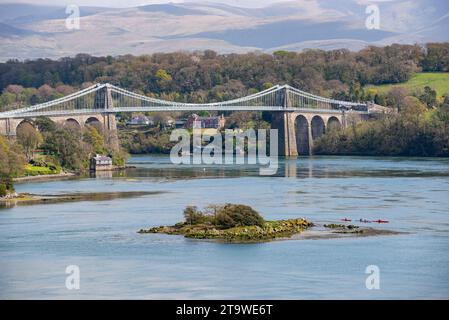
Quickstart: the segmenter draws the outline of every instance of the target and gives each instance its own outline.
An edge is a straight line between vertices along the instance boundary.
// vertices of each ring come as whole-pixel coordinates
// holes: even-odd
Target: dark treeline
[[[0,91],[4,92],[11,84],[34,89],[24,93],[17,87],[9,88],[8,93],[19,95],[23,94],[26,103],[35,103],[63,95],[94,82],[108,82],[134,91],[178,101],[203,102],[208,101],[216,101],[238,97],[257,91],[278,83],[287,83],[313,93],[356,100],[371,100],[375,98],[366,96],[361,87],[367,84],[397,83],[407,81],[416,71],[449,71],[449,43],[435,43],[424,46],[412,45],[394,45],[383,47],[369,47],[358,52],[352,52],[344,49],[328,51],[310,50],[299,53],[282,51],[278,51],[273,54],[252,53],[220,55],[211,50],[195,53],[172,53],[135,56],[128,55],[116,57],[96,57],[80,54],[75,57],[56,60],[42,59],[30,61],[10,61],[0,64]],[[12,96],[3,98],[3,106],[12,101]]]

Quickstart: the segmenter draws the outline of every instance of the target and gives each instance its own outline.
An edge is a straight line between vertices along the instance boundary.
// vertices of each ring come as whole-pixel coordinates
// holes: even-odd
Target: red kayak
[[[390,222],[386,220],[382,220],[381,219],[377,220],[371,222],[382,223],[388,223]]]

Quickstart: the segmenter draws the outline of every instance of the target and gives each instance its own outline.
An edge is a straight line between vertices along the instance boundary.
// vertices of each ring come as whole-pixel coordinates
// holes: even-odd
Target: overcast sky
[[[273,3],[293,1],[309,2],[313,2],[317,0],[124,0],[126,1],[120,0],[0,0],[0,3],[27,3],[45,5],[57,5],[61,6],[69,4],[75,4],[81,6],[95,6],[118,7],[133,7],[148,4],[165,3],[174,2],[178,3],[187,2],[206,2],[223,3],[236,6],[251,7],[263,7]],[[343,2],[357,2],[361,4],[368,4],[386,2],[400,2],[406,0],[337,0]],[[336,0],[327,0],[330,1],[338,1]]]
[[[0,3],[29,3],[36,4],[57,5],[76,4],[82,6],[96,6],[119,7],[130,7],[148,4],[162,3],[177,2],[205,2],[226,3],[232,5],[236,5],[248,7],[262,7],[272,3],[290,1],[288,0],[189,0],[185,1],[181,0],[125,0],[127,1],[119,0],[51,0],[0,0]]]

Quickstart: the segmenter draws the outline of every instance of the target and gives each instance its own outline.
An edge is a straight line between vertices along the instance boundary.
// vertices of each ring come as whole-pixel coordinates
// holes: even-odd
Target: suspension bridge
[[[326,128],[333,125],[346,127],[349,117],[353,119],[362,119],[372,113],[369,103],[357,103],[326,98],[308,93],[287,85],[277,85],[263,91],[240,98],[225,101],[208,103],[191,103],[168,101],[135,93],[110,84],[97,84],[60,98],[31,106],[0,113],[0,134],[14,136],[22,122],[32,122],[35,118],[44,116],[62,124],[71,123],[80,127],[93,122],[99,122],[105,132],[116,132],[115,114],[123,112],[138,112],[210,111],[269,111],[274,112],[272,126],[280,130],[281,142],[281,154],[290,155],[296,155],[301,149],[301,153],[307,153],[314,139],[325,132]],[[307,131],[307,142],[300,142],[296,136],[301,133]]]

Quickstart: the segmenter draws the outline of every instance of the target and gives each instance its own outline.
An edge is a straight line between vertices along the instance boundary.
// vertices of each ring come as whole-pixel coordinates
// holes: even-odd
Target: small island
[[[195,206],[187,206],[184,211],[184,221],[171,226],[161,226],[138,230],[139,234],[157,233],[173,235],[182,235],[187,238],[205,240],[213,240],[231,243],[249,243],[291,239],[327,239],[349,237],[385,236],[402,234],[403,232],[359,226],[351,224],[332,223],[321,225],[317,225],[303,218],[267,221],[255,210],[249,206],[240,204],[226,204],[224,205],[209,205],[202,212]]]
[[[161,233],[175,235],[183,235],[187,238],[196,239],[208,239],[219,240],[227,242],[260,242],[283,238],[288,238],[295,234],[299,234],[313,225],[312,223],[303,218],[298,218],[285,220],[269,221],[264,220],[259,213],[249,206],[240,204],[226,204],[224,205],[212,205],[207,207],[202,211],[198,210],[196,206],[188,206],[184,211],[185,221],[176,224],[172,226],[162,226],[139,230],[139,233]]]

